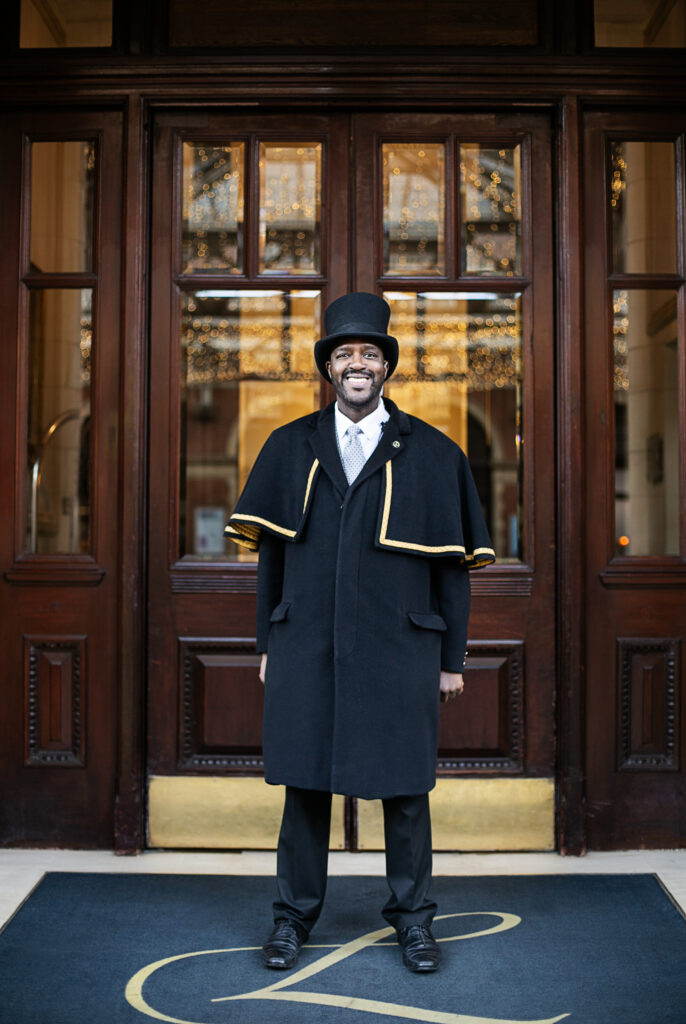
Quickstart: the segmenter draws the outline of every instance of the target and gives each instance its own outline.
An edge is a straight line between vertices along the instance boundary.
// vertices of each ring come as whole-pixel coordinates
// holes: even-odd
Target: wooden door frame
[[[118,628],[120,662],[117,776],[113,821],[115,853],[136,854],[145,846],[146,813],[145,800],[145,706],[146,692],[147,514],[148,431],[147,426],[149,359],[148,329],[149,299],[149,251],[150,229],[149,202],[152,188],[148,139],[148,104],[140,92],[131,94],[126,110],[123,153],[124,191],[122,265],[122,327],[120,425],[120,454],[121,504],[118,513],[122,542],[119,575],[120,614]],[[125,490],[131,488],[128,500]]]
[[[686,745],[686,719],[681,712],[684,692],[683,653],[684,614],[674,595],[686,582],[685,521],[680,507],[679,554],[617,556],[615,552],[615,429],[611,303],[614,290],[675,292],[679,369],[677,385],[679,453],[679,501],[683,504],[686,475],[686,448],[683,443],[684,403],[686,388],[683,331],[686,291],[683,274],[686,255],[681,227],[684,222],[684,115],[667,110],[631,111],[609,104],[585,115],[585,177],[595,184],[584,200],[589,255],[586,262],[587,410],[589,423],[606,424],[601,444],[593,445],[589,427],[585,460],[590,495],[598,499],[595,514],[597,529],[585,548],[589,639],[597,623],[603,624],[605,645],[588,645],[588,680],[611,680],[602,702],[599,686],[588,691],[586,767],[590,841],[596,849],[662,846],[669,841],[686,844],[686,836],[678,810],[684,794],[683,750]],[[608,208],[608,140],[613,139],[671,142],[675,148],[676,265],[673,272],[614,272],[612,265],[612,232]],[[655,659],[655,687],[642,678],[641,658]],[[654,707],[649,728],[642,721],[647,703]],[[635,737],[645,728],[651,742],[644,748]],[[607,742],[597,742],[600,731]]]
[[[557,521],[557,794],[556,805],[558,850],[576,856],[585,853],[584,718],[584,676],[583,569],[574,554],[584,537],[583,444],[584,429],[582,332],[583,328],[583,245],[580,129],[583,105],[577,94],[553,103],[542,101],[535,108],[557,116],[553,139],[553,211],[557,221],[554,245],[556,317]],[[145,845],[145,778],[146,616],[147,430],[148,345],[140,346],[139,339],[148,336],[149,197],[152,191],[152,169],[148,135],[150,121],[156,112],[169,109],[136,93],[131,97],[126,124],[124,161],[126,210],[138,213],[128,219],[122,308],[127,328],[123,342],[121,432],[129,441],[122,445],[121,473],[131,484],[134,500],[124,502],[121,511],[122,536],[136,539],[122,546],[120,585],[122,607],[131,610],[120,619],[120,649],[122,676],[120,685],[118,779],[115,803],[115,849],[121,853],[139,852]],[[406,105],[388,102],[383,109],[408,109]]]
[[[582,106],[578,96],[566,97],[558,106],[555,145],[556,177],[553,203],[556,220],[556,324],[557,540],[557,823],[559,853],[580,856],[586,852],[585,789],[585,566],[577,551],[585,549],[585,426],[583,341],[584,335],[582,141]]]
[[[556,768],[559,796],[556,802],[556,813],[558,817],[559,845],[566,852],[581,852],[583,848],[583,817],[580,811],[579,787],[576,775],[576,765],[581,761],[577,749],[579,741],[578,737],[575,743],[560,748]],[[130,850],[142,846],[143,821],[139,821],[138,828],[132,827],[133,811],[142,817],[142,802],[140,798],[144,788],[145,773],[142,756],[137,759],[140,770],[138,777],[138,799],[134,796],[135,783],[129,786],[128,800],[124,802],[118,798],[117,807],[120,817],[118,833],[125,841],[120,843],[123,850],[128,839]],[[579,676],[574,674],[573,665],[561,655],[562,643],[558,642],[558,693],[559,721],[566,713],[572,722],[580,707],[578,682]],[[564,451],[569,465],[573,460],[576,452],[577,437],[574,410],[565,409],[564,402],[560,412],[560,421],[566,413],[569,425],[566,435],[562,436],[562,431],[558,431],[558,450]],[[559,642],[562,633],[567,646],[581,656],[573,615],[563,621],[559,615],[556,622]],[[559,518],[557,532],[559,551],[563,549],[563,538],[574,537],[576,526]],[[575,515],[574,503],[569,501],[563,502],[562,465],[556,483],[560,507]],[[558,173],[551,195],[553,212],[557,211],[559,222],[561,209],[560,202],[560,177]],[[560,366],[563,362],[560,358],[560,343],[569,336],[569,323],[565,320],[558,339],[557,360],[558,385],[561,375]],[[575,229],[573,210],[564,208],[567,237],[571,237]],[[579,246],[570,247],[565,253],[570,264],[574,264],[574,257],[569,253],[574,253],[578,261]],[[140,708],[143,696],[139,689],[137,696],[129,700],[129,715],[134,702]],[[572,158],[565,152],[557,155],[560,166],[567,160],[570,167]],[[540,104],[539,111],[550,115],[554,107],[549,104]],[[563,590],[569,596],[568,604],[573,608],[575,604],[571,588],[567,587]],[[192,116],[201,112],[196,108],[183,107],[183,112]],[[148,120],[157,108],[152,104],[141,120]],[[558,564],[558,574],[564,570],[565,565],[562,559]],[[564,692],[570,697],[566,704],[559,698]],[[129,763],[135,758],[135,751],[128,751]],[[560,574],[557,587],[559,594],[563,589]],[[575,828],[577,834],[567,838]],[[566,391],[560,388],[560,395],[566,395]],[[557,282],[553,279],[553,289],[557,288]],[[322,108],[318,107],[314,109],[321,114]],[[132,684],[128,689],[132,693],[134,688]],[[133,838],[137,831],[138,841]],[[564,436],[568,439],[565,447]],[[126,720],[123,712],[122,723]],[[576,518],[580,518],[577,509]]]
[[[348,115],[332,110],[298,111],[290,117],[271,111],[218,110],[208,114],[206,110],[186,108],[178,112],[160,111],[154,118],[155,174],[160,174],[161,188],[152,198],[156,253],[152,254],[152,302],[160,316],[151,328],[150,344],[158,377],[149,387],[160,387],[156,407],[150,406],[150,516],[162,534],[149,544],[148,605],[160,612],[160,626],[150,623],[147,663],[150,667],[148,717],[146,768],[150,774],[150,828],[154,842],[160,831],[153,827],[160,789],[170,782],[175,801],[181,789],[171,784],[192,774],[197,782],[219,771],[236,791],[232,777],[260,774],[261,757],[219,751],[214,758],[204,745],[202,717],[187,710],[196,703],[192,697],[174,699],[178,691],[194,692],[194,681],[186,671],[194,651],[211,648],[221,658],[249,657],[260,662],[254,652],[254,613],[249,604],[256,591],[256,564],[217,560],[206,562],[178,555],[178,454],[179,448],[178,381],[180,346],[171,347],[178,336],[179,308],[177,294],[198,289],[231,287],[263,290],[312,288],[320,291],[325,302],[347,291],[347,249],[339,260],[329,240],[347,235],[348,159]],[[322,271],[312,275],[258,274],[258,211],[254,190],[246,196],[244,273],[229,278],[226,273],[181,274],[177,248],[181,227],[176,223],[180,175],[179,152],[181,141],[219,143],[226,136],[246,142],[246,166],[253,188],[257,180],[257,141],[289,142],[307,138],[324,143],[322,170]],[[216,622],[216,601],[220,593],[223,613],[231,618],[229,629]],[[163,454],[159,464],[153,462],[155,447]],[[313,379],[317,394],[328,391]]]
[[[1,173],[4,194],[17,202],[8,218],[8,244],[3,251],[2,309],[9,371],[2,378],[3,474],[9,485],[3,489],[4,521],[14,527],[3,534],[3,594],[8,606],[7,623],[14,621],[7,663],[13,665],[6,703],[11,708],[2,725],[11,731],[2,746],[6,756],[13,758],[4,780],[34,813],[17,814],[16,831],[9,808],[7,843],[112,845],[110,796],[118,780],[117,750],[120,740],[118,635],[119,603],[118,576],[121,547],[117,503],[121,501],[119,414],[123,405],[120,387],[121,353],[121,213],[123,179],[119,157],[124,120],[121,107],[86,110],[63,101],[56,112],[32,108],[8,112],[2,121],[10,143]],[[27,421],[28,293],[33,289],[93,289],[94,370],[91,383],[92,429],[90,507],[92,511],[88,552],[68,554],[39,554],[26,550],[24,521],[26,517],[25,450]],[[30,194],[29,147],[33,140],[52,142],[94,140],[97,146],[92,265],[88,270],[64,272],[36,271],[28,266],[28,236]],[[46,707],[56,698],[62,715],[55,744],[43,750],[39,735],[46,727]],[[56,650],[63,660],[49,699],[37,669]],[[104,659],[98,687],[98,659]],[[16,729],[18,705],[23,705]]]

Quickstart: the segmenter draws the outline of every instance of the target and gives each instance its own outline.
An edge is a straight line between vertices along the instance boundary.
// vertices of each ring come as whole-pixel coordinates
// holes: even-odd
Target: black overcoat
[[[351,487],[347,484],[336,443],[334,405],[275,430],[264,446],[226,529],[230,537],[259,551],[257,649],[268,652],[264,717],[264,757],[266,782],[370,798],[427,793],[435,784],[440,669],[461,672],[465,655],[469,601],[468,569],[493,562],[494,556],[465,454],[444,434],[385,400],[391,414],[378,446]]]

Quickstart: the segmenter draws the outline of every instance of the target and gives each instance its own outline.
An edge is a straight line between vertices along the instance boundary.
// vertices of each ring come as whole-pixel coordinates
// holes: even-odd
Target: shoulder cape
[[[374,544],[381,549],[426,557],[458,557],[470,570],[493,563],[495,557],[470,469],[463,451],[442,433],[422,421],[399,411],[392,402],[385,400],[392,414],[374,456],[383,475]],[[331,407],[275,430],[262,448],[225,530],[227,537],[252,550],[258,550],[263,530],[294,544],[302,540],[323,468],[311,442],[318,431],[334,431]]]

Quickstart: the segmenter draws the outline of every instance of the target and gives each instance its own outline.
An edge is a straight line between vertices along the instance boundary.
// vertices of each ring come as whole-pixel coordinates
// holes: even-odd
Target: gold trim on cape
[[[236,543],[246,547],[253,551],[258,550],[260,541],[261,527],[265,527],[275,532],[292,539],[296,537],[298,531],[289,529],[274,523],[262,517],[239,513],[234,513],[227,524],[224,532]],[[319,459],[314,459],[308,476],[302,512],[303,516],[306,511],[311,492],[314,479],[319,463]],[[234,527],[233,523],[240,524],[240,531]],[[261,526],[252,526],[251,523],[257,523]]]
[[[477,563],[477,555],[489,555],[495,558],[495,552],[489,548],[477,548],[473,553],[467,554],[464,546],[458,545],[448,545],[436,546],[424,545],[414,542],[389,539],[387,533],[392,497],[392,468],[391,459],[385,463],[386,475],[386,484],[382,520],[379,536],[379,543],[385,546],[408,550],[437,554],[452,552],[463,555],[466,561]],[[488,564],[492,558],[488,558],[483,564]]]
[[[315,458],[310,471],[307,482],[305,497],[303,505],[303,513],[305,512],[308,502],[311,488],[315,473],[319,465],[319,460]]]

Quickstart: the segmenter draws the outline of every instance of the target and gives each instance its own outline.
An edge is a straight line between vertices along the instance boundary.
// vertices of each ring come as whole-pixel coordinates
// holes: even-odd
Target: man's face
[[[341,408],[344,412],[347,408],[360,412],[371,412],[378,403],[378,399],[388,368],[381,349],[371,342],[360,339],[350,338],[334,348],[326,365]]]

